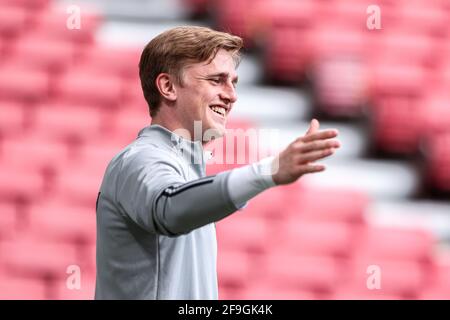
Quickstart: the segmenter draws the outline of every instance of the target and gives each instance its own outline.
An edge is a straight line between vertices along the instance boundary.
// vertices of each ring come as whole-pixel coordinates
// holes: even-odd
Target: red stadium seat
[[[368,98],[368,76],[366,67],[363,61],[357,58],[347,57],[330,57],[326,59],[321,59],[315,63],[312,73],[316,103],[315,108],[327,115],[334,116],[361,116],[363,111],[363,107],[366,103]]]
[[[54,298],[60,300],[93,300],[95,292],[95,274],[86,273],[82,268],[80,275],[80,287],[78,288],[67,284],[66,281],[57,281],[55,290],[56,292]]]
[[[17,101],[34,102],[47,98],[49,94],[49,76],[45,72],[12,66],[4,66],[0,68],[0,97],[10,99],[16,99]]]
[[[101,21],[101,17],[91,8],[84,6],[77,5],[80,9],[80,24],[79,28],[68,24],[77,20],[75,19],[70,19],[75,12],[73,11],[67,13],[68,6],[64,5],[56,6],[49,10],[46,10],[37,16],[37,27],[35,31],[50,38],[57,39],[79,43],[93,43],[95,33]]]
[[[268,226],[264,220],[251,217],[242,216],[238,213],[233,216],[229,217],[225,220],[221,221],[217,224],[217,234],[219,246],[225,248],[240,248],[252,252],[260,252],[266,248],[268,239],[269,231]]]
[[[43,300],[48,298],[46,283],[44,280],[37,278],[21,278],[15,277],[13,278],[9,276],[4,276],[0,278],[0,300]]]
[[[44,193],[46,184],[43,175],[39,172],[35,170],[25,169],[22,167],[14,166],[8,165],[10,166],[0,166],[0,198],[3,199],[13,200],[24,199],[30,200],[38,198]]]
[[[234,297],[231,299],[254,300],[317,300],[320,296],[316,293],[309,291],[296,289],[284,288],[279,288],[266,285],[255,285],[249,287],[245,289]]]
[[[68,147],[55,141],[47,140],[43,137],[36,136],[25,136],[9,139],[5,139],[1,145],[0,152],[0,160],[4,165],[13,164],[24,168],[40,170],[41,169],[56,169],[67,164],[69,158]]]
[[[102,125],[102,116],[99,111],[86,105],[61,102],[55,102],[53,103],[43,103],[37,106],[35,116],[34,125],[34,129],[38,132],[50,138],[54,138],[65,139],[69,138],[86,139],[95,137],[101,133]]]
[[[77,168],[69,167],[58,175],[56,185],[57,190],[55,196],[56,197],[72,205],[77,204],[91,207],[91,208],[95,207],[97,197],[101,184],[104,171],[98,171],[94,172],[87,170],[84,168]]]
[[[284,209],[290,215],[295,218],[310,220],[337,221],[359,224],[363,223],[363,214],[367,207],[370,200],[368,195],[358,190],[345,189],[341,188],[319,188],[306,186],[294,193],[290,193]]]
[[[79,264],[75,247],[67,244],[55,243],[39,241],[39,239],[27,236],[13,241],[4,241],[0,244],[2,264],[5,268],[18,275],[29,276],[48,276],[58,278],[66,278],[66,271],[69,266]]]
[[[284,232],[280,232],[280,239],[272,244],[285,249],[294,254],[308,254],[319,255],[342,256],[350,256],[353,250],[357,230],[353,228],[350,224],[339,222],[313,221],[303,220],[293,217],[283,222],[280,228]]]
[[[421,134],[424,132],[424,109],[418,100],[405,97],[391,96],[380,99],[373,105],[371,113],[372,131],[372,137],[373,143],[377,150],[397,154],[414,154],[418,149]]]
[[[339,285],[339,281],[342,277],[341,265],[334,259],[322,256],[298,256],[286,253],[273,253],[266,256],[261,263],[261,268],[260,272],[262,272],[266,281],[279,288],[293,288],[323,292],[330,292],[334,287]]]
[[[6,239],[15,236],[15,234],[17,223],[17,209],[15,204],[6,202],[0,202],[0,239]]]
[[[6,135],[11,134],[17,133],[23,130],[25,122],[25,114],[23,104],[15,102],[9,101],[0,101],[0,132]]]
[[[411,299],[416,297],[422,290],[427,280],[427,270],[425,266],[416,262],[403,261],[403,262],[377,258],[373,256],[366,256],[368,257],[357,258],[351,262],[350,273],[346,290],[353,291],[355,296],[360,295],[365,298],[371,298],[378,299],[391,296],[395,297],[398,296]],[[379,276],[379,279],[375,278]]]
[[[31,205],[27,211],[28,219],[30,226],[30,232],[41,239],[49,239],[49,241],[63,241],[75,243],[95,243],[96,231],[95,226],[96,220],[95,211],[95,207],[89,208],[72,206],[62,203],[49,203],[41,204]]]
[[[420,261],[428,261],[431,255],[434,242],[432,234],[424,230],[412,230],[399,228],[379,227],[367,227],[357,241],[356,255],[363,256],[388,259]]]
[[[85,69],[94,74],[110,75],[128,77],[137,77],[139,71],[138,67],[140,58],[141,51],[140,49],[116,47],[108,47],[103,45],[101,46],[90,46],[84,56],[84,61],[80,64],[79,68]]]
[[[22,7],[6,5],[2,5],[0,12],[0,37],[12,37],[16,36],[21,32],[25,30],[27,25],[28,15],[27,11]]]
[[[74,71],[68,72],[58,80],[56,91],[57,97],[67,102],[75,103],[88,104],[109,109],[113,109],[120,106],[123,97],[122,86],[122,81],[117,77],[105,75],[100,75],[86,71]]]
[[[218,251],[218,258],[217,263],[219,286],[223,287],[243,288],[249,281],[252,274],[252,265],[251,256],[243,252],[235,250],[231,251],[223,250]]]
[[[24,66],[33,69],[39,69],[52,72],[60,72],[69,66],[74,63],[75,55],[75,46],[71,43],[62,41],[47,39],[38,35],[36,36],[29,36],[20,38],[15,45],[13,49],[13,59],[11,63]]]
[[[449,167],[450,159],[450,132],[443,132],[441,133],[430,134],[427,140],[426,152],[425,179],[427,186],[438,190],[446,192],[450,191],[450,165]]]

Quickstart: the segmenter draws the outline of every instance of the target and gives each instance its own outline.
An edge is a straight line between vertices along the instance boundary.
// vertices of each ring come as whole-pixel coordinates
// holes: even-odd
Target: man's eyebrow
[[[209,74],[208,77],[216,77],[227,78],[229,77],[229,73],[224,72],[220,72],[222,73]],[[236,83],[238,82],[238,76],[236,76],[235,78],[234,76],[233,82]]]

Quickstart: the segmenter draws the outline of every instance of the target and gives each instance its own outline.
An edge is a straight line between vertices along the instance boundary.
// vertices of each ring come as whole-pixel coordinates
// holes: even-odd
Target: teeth
[[[225,108],[217,106],[211,106],[210,108],[214,111],[222,115],[223,116],[224,116],[226,112],[225,109]]]

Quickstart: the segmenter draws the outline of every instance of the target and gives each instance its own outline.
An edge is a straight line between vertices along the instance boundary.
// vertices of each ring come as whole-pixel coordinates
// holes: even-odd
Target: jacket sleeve
[[[175,236],[185,234],[195,229],[216,221],[220,220],[236,211],[236,207],[231,200],[227,187],[227,183],[230,172],[224,172],[214,176],[210,176],[187,182],[183,179],[180,168],[172,163],[159,161],[148,165],[144,165],[132,170],[125,170],[117,188],[117,201],[123,212],[141,227],[150,232],[170,236]]]

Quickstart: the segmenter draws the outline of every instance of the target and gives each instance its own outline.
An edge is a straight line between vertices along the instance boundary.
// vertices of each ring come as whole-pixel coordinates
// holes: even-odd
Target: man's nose
[[[223,89],[220,94],[221,99],[228,104],[231,103],[235,103],[237,99],[237,95],[235,87],[231,84],[229,85],[227,85],[226,88]]]

